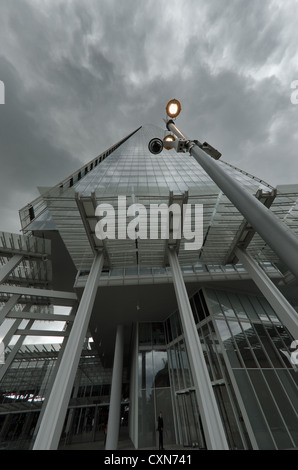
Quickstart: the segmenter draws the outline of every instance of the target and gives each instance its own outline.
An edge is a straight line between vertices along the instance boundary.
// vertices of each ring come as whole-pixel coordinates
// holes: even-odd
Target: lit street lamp
[[[181,110],[181,103],[177,100],[175,99],[173,99],[169,101],[166,107],[166,111],[167,115],[171,118],[175,118],[180,114]]]
[[[222,154],[206,142],[202,144],[197,140],[188,139],[177,127],[172,119],[176,117],[175,108],[179,115],[181,108],[177,107],[176,99],[166,106],[167,113],[166,128],[173,134],[174,138],[152,139],[158,147],[158,154],[164,149],[174,148],[178,152],[189,152],[248,222],[288,267],[298,279],[298,237],[254,196],[223,169],[218,160]],[[176,250],[172,247],[168,249],[168,258],[172,273],[172,277],[177,299],[178,307],[185,337],[185,342],[191,368],[197,402],[200,410],[202,422],[207,444],[207,448],[220,450],[228,448],[223,425],[204,358],[204,354],[198,336],[197,331]],[[292,308],[267,281],[267,275],[257,272],[253,260],[247,259],[245,251],[240,248],[236,247],[235,254],[246,267],[263,293],[267,293],[266,297],[271,305],[275,305],[280,316],[285,320],[285,324],[290,326],[289,331],[297,331],[297,314]]]
[[[173,146],[177,152],[189,152],[234,205],[256,231],[286,265],[293,274],[298,278],[298,239],[295,233],[291,230],[273,214],[271,210],[266,207],[231,176],[227,173],[217,161],[221,154],[215,149],[207,143],[202,144],[198,141],[188,139],[177,127],[172,119],[175,110],[179,114],[181,110],[177,104],[178,100],[171,100],[166,107],[168,117],[171,118],[166,121],[167,129],[176,136],[176,140],[172,142],[164,141],[162,142],[164,148],[168,148],[169,144]]]

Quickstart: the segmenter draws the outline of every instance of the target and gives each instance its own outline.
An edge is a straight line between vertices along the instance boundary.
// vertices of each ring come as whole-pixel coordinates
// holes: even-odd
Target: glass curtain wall
[[[175,312],[165,323],[168,348],[168,353],[170,368],[170,376],[175,417],[177,441],[186,447],[193,447],[206,448],[206,444],[200,418],[200,414],[195,394],[191,372],[180,320],[178,312]]]
[[[282,325],[265,298],[257,296],[210,289],[205,289],[196,293],[190,300],[194,318],[215,395],[224,425],[230,449],[284,449],[296,447],[298,443],[298,422],[297,418],[298,404],[298,375],[290,360],[292,337]],[[160,358],[166,364],[165,387],[172,386],[168,389],[173,405],[173,425],[175,425],[177,442],[186,446],[205,447],[204,434],[201,424],[199,411],[195,399],[193,384],[179,314],[175,312],[163,324],[165,337],[161,336],[163,356],[156,340],[153,347],[153,335],[150,324],[142,325],[139,358],[139,397],[140,427],[144,441],[154,445],[154,432],[149,439],[150,430],[154,429],[154,420],[157,414],[154,379],[161,366]],[[152,417],[151,423],[146,416]]]
[[[50,379],[55,366],[60,345],[50,345],[51,349],[41,345],[37,346],[31,345],[22,346],[5,375],[1,382],[0,391],[0,448],[5,449],[29,449],[31,441]],[[10,351],[10,347],[6,348]]]
[[[206,294],[215,323],[215,331],[217,331],[227,357],[229,367],[236,381],[237,387],[237,398],[241,400],[250,423],[257,444],[260,449],[284,449],[296,447],[298,443],[298,422],[297,418],[298,404],[298,375],[289,360],[290,346],[293,339],[289,333],[281,324],[277,316],[268,303],[264,298],[250,295],[231,293],[217,290],[207,289]],[[210,355],[208,362],[213,374],[217,373]]]
[[[161,410],[163,415],[164,425],[164,445],[172,444],[176,442],[171,392],[169,374],[168,359],[164,327],[164,323],[139,323],[138,375],[138,430],[139,448],[154,447],[158,447],[157,418]]]
[[[230,386],[230,382],[214,328],[203,294],[199,291],[190,300],[195,322],[198,328],[198,333],[212,384],[226,432],[230,449],[237,449],[252,448],[242,419],[240,411]],[[168,350],[173,391],[178,428],[178,442],[186,446],[206,448],[204,433],[200,417],[200,411],[196,402],[192,378],[189,363],[178,312],[175,312],[166,322],[166,327],[168,343]]]

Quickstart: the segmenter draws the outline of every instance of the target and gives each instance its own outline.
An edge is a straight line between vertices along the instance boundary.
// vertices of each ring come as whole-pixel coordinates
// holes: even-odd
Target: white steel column
[[[294,338],[298,338],[298,314],[296,311],[287,300],[263,270],[251,256],[251,255],[241,248],[237,247],[235,250],[235,254],[251,276],[253,280],[268,302],[275,311],[282,324],[287,328],[290,333]]]
[[[13,347],[11,351],[5,361],[5,362],[0,369],[0,381],[1,381],[8,370],[20,348],[25,340],[25,336],[20,336],[19,338]],[[33,325],[34,321],[35,320],[30,320],[27,326],[29,329]]]
[[[3,283],[10,274],[19,264],[22,260],[23,259],[23,255],[17,255],[17,254],[13,256],[12,257],[0,270],[0,283]]]
[[[79,361],[91,314],[104,261],[104,256],[102,252],[98,252],[95,257],[87,280],[67,344],[52,388],[49,397],[33,448],[33,450],[53,450],[57,449],[59,442],[72,389]]]
[[[130,380],[130,394],[129,417],[129,436],[132,442],[136,449],[138,449],[138,355],[139,333],[139,323],[135,323],[135,327],[132,352],[131,357]]]
[[[15,306],[17,304],[20,297],[20,295],[18,294],[13,294],[5,304],[3,308],[1,309],[0,314],[0,326],[6,317]]]
[[[168,256],[172,272],[173,281],[182,324],[183,328],[186,346],[197,398],[200,413],[206,440],[207,448],[213,450],[227,450],[229,449],[214,393],[207,368],[192,312],[187,292],[184,282],[176,251],[173,249],[168,249]]]
[[[117,450],[118,444],[120,422],[121,402],[122,383],[123,361],[124,344],[123,331],[123,325],[118,325],[116,334],[115,349],[113,367],[111,391],[108,422],[107,437],[105,450]]]

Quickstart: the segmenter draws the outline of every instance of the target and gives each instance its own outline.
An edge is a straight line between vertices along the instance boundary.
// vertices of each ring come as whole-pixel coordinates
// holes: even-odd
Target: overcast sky
[[[291,83],[298,78],[298,2],[293,0],[50,0],[0,0],[0,80],[5,84],[5,104],[0,106],[0,230],[16,232],[20,230],[18,210],[38,196],[37,186],[52,186],[141,125],[151,123],[162,127],[166,103],[172,97],[182,102],[182,113],[176,123],[188,137],[208,141],[222,152],[224,160],[260,177],[273,185],[298,182],[298,133],[297,124],[298,106],[291,103]]]

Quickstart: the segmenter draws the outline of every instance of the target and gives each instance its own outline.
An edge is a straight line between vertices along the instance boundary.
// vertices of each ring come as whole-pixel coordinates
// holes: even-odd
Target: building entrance
[[[176,392],[176,399],[178,423],[178,430],[180,443],[187,447],[198,447],[202,449],[206,449],[206,445],[201,420],[194,390],[190,389],[188,390]]]

